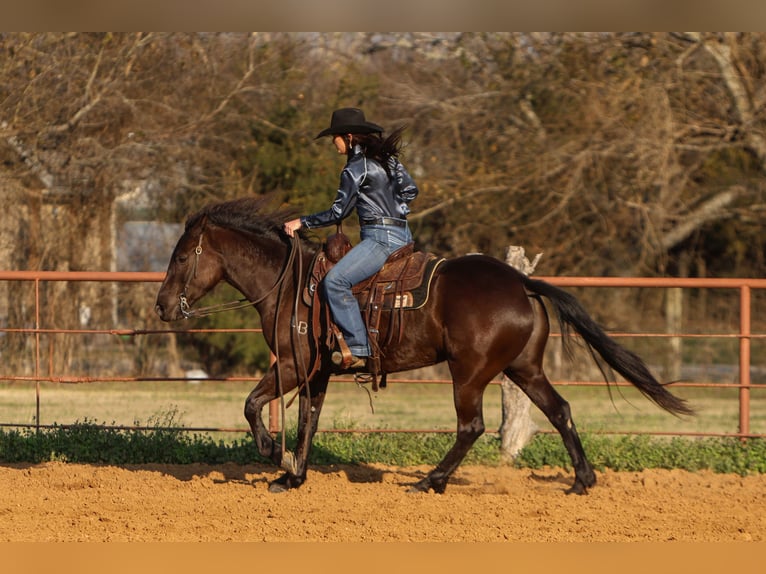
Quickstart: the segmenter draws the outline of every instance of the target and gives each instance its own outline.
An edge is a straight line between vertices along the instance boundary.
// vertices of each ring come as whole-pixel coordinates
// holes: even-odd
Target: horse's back
[[[498,304],[503,302],[516,304],[524,308],[529,308],[525,289],[519,272],[507,264],[495,258],[479,254],[472,254],[446,260],[437,271],[437,288],[448,294],[450,300],[460,297],[477,297],[477,299],[468,301],[473,305],[494,307]]]
[[[528,337],[532,330],[534,319],[533,311],[519,272],[500,260],[479,254],[463,256],[447,260],[438,269],[433,288],[436,302],[445,327],[455,333],[460,331],[485,333],[502,332],[505,337],[508,332],[513,332],[522,338]]]
[[[533,331],[535,316],[518,271],[498,259],[482,255],[469,255],[445,260],[435,269],[427,301],[422,307],[384,317],[384,327],[380,333],[390,333],[390,319],[394,321],[394,333],[393,340],[385,348],[382,367],[389,372],[412,369],[433,364],[459,356],[470,362],[486,352],[494,352],[505,366],[524,348]]]

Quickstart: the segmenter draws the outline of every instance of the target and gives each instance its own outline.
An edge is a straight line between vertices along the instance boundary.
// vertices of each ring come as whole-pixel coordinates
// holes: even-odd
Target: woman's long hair
[[[361,146],[364,151],[365,156],[378,162],[386,171],[391,176],[391,158],[398,159],[402,146],[401,138],[406,126],[400,126],[384,139],[379,133],[363,134],[354,134],[354,141]],[[353,153],[352,146],[349,146],[349,158]]]

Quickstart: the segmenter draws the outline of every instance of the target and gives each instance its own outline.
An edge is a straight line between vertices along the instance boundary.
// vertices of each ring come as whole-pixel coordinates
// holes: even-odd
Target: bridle
[[[297,249],[291,249],[288,259],[275,283],[264,295],[253,301],[243,298],[228,302],[196,309],[192,309],[188,302],[186,294],[188,286],[197,275],[197,270],[199,263],[199,258],[203,251],[202,246],[204,227],[200,231],[198,243],[194,250],[194,258],[192,268],[188,275],[183,288],[179,297],[179,306],[184,319],[207,316],[220,312],[238,309],[257,305],[264,300],[282,285],[289,269],[291,268],[294,260],[294,255]]]
[[[191,281],[196,278],[199,261],[199,258],[202,252],[202,242],[203,234],[201,229],[199,236],[198,243],[194,251],[195,255],[193,261],[193,265],[191,271],[188,275],[184,285],[184,287],[179,297],[180,307],[181,312],[185,319],[195,316],[195,312],[191,310],[186,294],[187,289]]]

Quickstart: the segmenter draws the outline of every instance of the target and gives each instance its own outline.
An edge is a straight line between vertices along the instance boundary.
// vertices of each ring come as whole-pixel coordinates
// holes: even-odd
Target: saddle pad
[[[388,283],[383,287],[384,291],[391,290],[393,292],[384,296],[383,305],[383,309],[417,309],[425,305],[428,299],[431,283],[435,272],[437,268],[446,259],[442,258],[431,257],[426,262],[421,281],[415,286],[403,291],[394,292],[396,289],[396,282],[392,281]]]

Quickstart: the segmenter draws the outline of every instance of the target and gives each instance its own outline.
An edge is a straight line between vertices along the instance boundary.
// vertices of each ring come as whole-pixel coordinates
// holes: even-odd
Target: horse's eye
[[[188,259],[188,255],[184,254],[177,254],[176,259],[177,263],[181,264],[185,264]]]

